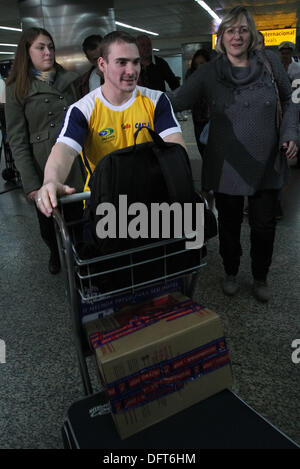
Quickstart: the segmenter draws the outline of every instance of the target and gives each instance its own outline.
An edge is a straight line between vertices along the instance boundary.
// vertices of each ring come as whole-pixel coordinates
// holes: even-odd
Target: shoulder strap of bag
[[[265,64],[271,76],[274,86],[276,94],[277,100],[277,109],[276,122],[277,128],[279,131],[282,120],[282,116],[283,114],[282,109],[279,92],[278,87],[273,71],[272,66],[264,51],[262,51],[263,59],[264,57]]]
[[[165,146],[165,142],[164,141],[160,136],[159,134],[158,134],[152,129],[148,127],[139,127],[134,134],[134,146],[136,146],[137,142],[137,138],[140,131],[144,129],[148,129],[147,130],[150,134],[154,142],[159,146],[163,147]]]
[[[135,146],[136,144],[136,137],[141,129],[147,129],[157,146],[153,146],[153,150],[157,158],[162,173],[167,186],[169,196],[171,202],[193,201],[194,192],[191,169],[187,153],[183,147],[179,144],[173,144],[178,147],[172,151],[167,151],[169,148],[168,144],[154,131],[148,127],[142,127],[137,130],[134,135]]]

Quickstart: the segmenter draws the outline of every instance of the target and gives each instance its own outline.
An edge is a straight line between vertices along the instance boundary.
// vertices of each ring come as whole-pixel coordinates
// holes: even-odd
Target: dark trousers
[[[39,224],[41,237],[48,247],[53,255],[58,257],[59,256],[54,224],[52,217],[46,217],[35,205]],[[67,222],[81,220],[83,215],[83,206],[81,202],[75,202],[77,203],[68,204],[64,205],[63,211],[64,217]],[[80,236],[78,233],[78,237]]]
[[[269,269],[272,259],[276,222],[276,206],[278,199],[278,190],[267,190],[258,192],[252,196],[248,196],[248,211],[250,230],[250,246],[251,267],[253,278],[257,280],[266,280]],[[227,275],[237,275],[239,268],[242,249],[240,241],[241,227],[243,216],[244,196],[235,196],[219,193],[215,193],[216,207],[218,211],[219,239],[219,251],[223,261],[225,271]]]
[[[36,210],[40,229],[40,233],[43,240],[50,250],[52,255],[56,257],[60,256],[59,255],[58,252],[58,248],[56,238],[54,226],[54,223],[52,217],[46,217],[36,206]]]

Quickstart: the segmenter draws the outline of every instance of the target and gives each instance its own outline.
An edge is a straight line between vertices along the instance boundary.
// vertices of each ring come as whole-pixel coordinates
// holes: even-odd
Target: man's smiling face
[[[109,86],[110,90],[117,92],[131,93],[136,87],[140,72],[140,58],[138,49],[135,43],[115,42],[110,45],[107,61],[101,56],[98,61],[99,68],[103,74],[106,87]]]

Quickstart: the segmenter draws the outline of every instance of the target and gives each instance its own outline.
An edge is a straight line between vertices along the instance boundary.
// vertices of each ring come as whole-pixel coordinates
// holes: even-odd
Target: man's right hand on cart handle
[[[74,193],[76,189],[62,183],[66,180],[66,179],[70,171],[75,158],[77,155],[77,151],[65,144],[58,141],[52,148],[52,149],[46,164],[44,174],[44,181],[42,186],[37,193],[35,199],[37,207],[42,213],[48,217],[50,217],[53,211],[53,209],[57,207],[57,195],[68,195]]]
[[[42,213],[48,217],[50,217],[53,211],[53,209],[57,207],[57,195],[67,195],[71,194],[75,192],[75,188],[73,188],[67,185],[53,181],[50,181],[43,184],[43,185],[37,193],[35,200],[36,204],[38,208]]]

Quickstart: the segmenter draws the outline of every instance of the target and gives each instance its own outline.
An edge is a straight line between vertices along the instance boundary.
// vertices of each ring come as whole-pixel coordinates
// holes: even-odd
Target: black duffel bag
[[[91,236],[85,251],[89,257],[110,255],[120,251],[136,248],[158,242],[166,237],[163,231],[163,220],[158,228],[154,229],[151,217],[151,207],[155,204],[166,203],[170,205],[175,202],[182,207],[187,203],[192,204],[193,226],[195,230],[197,203],[204,202],[200,194],[196,194],[194,187],[189,159],[185,149],[179,144],[164,141],[156,132],[147,127],[142,127],[134,133],[134,145],[113,152],[103,158],[97,165],[90,181],[91,195],[87,211],[87,217],[89,222]],[[163,276],[166,269],[168,274],[183,270],[190,267],[199,265],[199,259],[205,257],[205,246],[195,249],[185,249],[186,243],[183,239],[179,248],[179,242],[171,243],[167,250],[168,254],[180,249],[184,252],[179,255],[169,256],[166,262],[160,261],[147,263],[135,269],[135,276],[144,282]],[[143,220],[148,229],[148,238],[127,236],[121,223],[126,218],[126,226],[130,232],[130,227],[139,225],[135,214],[124,213],[129,207],[136,203],[143,204],[149,217]],[[204,240],[206,241],[217,234],[217,223],[214,215],[204,203]],[[134,262],[143,262],[160,256],[165,248],[159,247],[153,247],[134,253]],[[108,283],[114,282],[115,286],[123,286],[133,274],[123,270],[121,274],[113,274]],[[115,257],[103,264],[103,268],[122,267],[128,262],[133,262],[128,257],[124,256],[119,258]],[[137,144],[136,140],[140,131],[148,131],[151,135],[153,141]],[[176,238],[174,216],[171,212],[169,239]],[[103,238],[103,232],[109,228],[109,236]],[[180,227],[184,237],[183,216]],[[115,207],[111,214],[104,208]],[[153,231],[156,231],[156,237],[152,237]],[[123,197],[120,205],[120,196]]]

